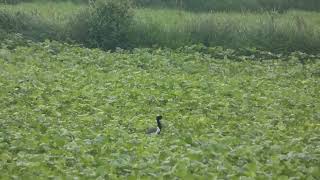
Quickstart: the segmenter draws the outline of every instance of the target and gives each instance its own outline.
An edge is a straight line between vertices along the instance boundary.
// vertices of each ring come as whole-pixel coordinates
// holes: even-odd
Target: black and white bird
[[[156,117],[157,127],[155,128],[149,128],[146,133],[147,134],[160,134],[161,130],[162,130],[162,126],[161,121],[162,117],[163,116],[159,115]]]

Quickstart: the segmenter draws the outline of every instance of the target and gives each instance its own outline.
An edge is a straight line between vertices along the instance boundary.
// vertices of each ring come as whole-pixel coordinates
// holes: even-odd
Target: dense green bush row
[[[174,1],[166,0],[134,0],[138,5],[145,6],[156,6],[177,7],[182,8],[190,10],[200,11],[207,10],[221,11],[228,10],[226,11],[252,10],[256,11],[257,10],[279,10],[281,11],[291,9],[315,10],[320,10],[320,1],[316,0],[178,0]]]
[[[222,46],[230,48],[255,47],[261,49],[265,49],[269,51],[283,52],[300,50],[307,52],[319,52],[320,48],[320,30],[317,24],[319,13],[288,12],[284,14],[274,13],[214,13],[198,14],[181,11],[163,10],[145,10],[138,13],[131,38],[132,42],[138,45],[151,46],[155,44],[162,46],[177,47],[184,45],[189,45],[202,43],[208,46]]]
[[[61,37],[63,34],[61,30],[58,25],[53,24],[55,23],[45,21],[40,18],[36,16],[32,16],[24,12],[12,12],[4,10],[3,10],[1,11],[0,12],[0,31],[7,33],[20,33],[29,38],[33,40],[54,39],[58,40],[63,38]]]
[[[320,10],[320,0],[132,0],[136,5],[146,7],[159,7],[182,8],[197,11],[206,11],[210,10],[217,11],[231,11],[254,10],[254,11],[261,10],[277,10],[282,11],[290,9],[314,10],[316,11]],[[0,2],[7,3],[15,4],[21,2],[29,2],[33,1],[42,2],[47,2],[48,0],[4,0],[0,0]],[[48,1],[57,2],[65,2],[67,1],[77,3],[87,3],[93,0],[50,0]]]
[[[34,40],[52,39],[66,41],[75,41],[89,47],[96,47],[104,49],[111,49],[118,47],[127,48],[129,45],[128,37],[129,33],[129,29],[127,28],[132,22],[133,15],[132,6],[130,1],[104,0],[99,0],[82,9],[75,15],[70,18],[67,23],[62,28],[59,24],[55,24],[49,21],[45,21],[37,14],[29,14],[25,12],[2,10],[0,8],[0,30],[1,30],[7,33],[19,33]]]
[[[101,0],[88,6],[67,4],[66,11],[72,11],[63,16],[61,11],[55,12],[67,3],[50,4],[50,7],[56,7],[52,14],[48,13],[48,5],[42,4],[37,10],[28,9],[31,13],[27,11],[20,11],[31,4],[15,5],[11,8],[7,5],[4,10],[0,8],[0,30],[6,33],[19,33],[30,39],[41,41],[47,39],[51,39],[79,43],[89,47],[97,47],[105,49],[145,47],[158,46],[174,48],[201,43],[207,46],[221,46],[235,49],[239,48],[252,47],[264,50],[276,52],[284,52],[301,51],[311,53],[319,53],[320,45],[320,31],[317,23],[319,14],[315,12],[298,12],[292,11],[282,14],[274,12],[252,13],[229,13],[225,12],[215,13],[193,13],[184,11],[147,9],[133,10],[129,1],[105,1]],[[71,10],[75,6],[84,8],[79,9]],[[40,11],[47,13],[44,16]],[[57,15],[57,18],[49,18]],[[46,7],[44,11],[40,9]]]

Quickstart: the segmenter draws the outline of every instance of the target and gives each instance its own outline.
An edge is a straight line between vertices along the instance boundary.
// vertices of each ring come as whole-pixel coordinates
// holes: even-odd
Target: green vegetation
[[[131,24],[133,16],[133,12],[131,2],[127,0],[117,1],[109,1],[101,0],[94,3],[90,4],[90,6],[79,13],[68,23],[69,30],[71,38],[72,39],[89,47],[96,47],[106,49],[111,49],[117,47],[129,47],[129,42],[128,36],[129,30],[128,28]]]
[[[191,45],[196,43],[202,43],[208,46],[222,46],[232,48],[254,47],[276,52],[285,52],[298,50],[313,53],[319,52],[320,46],[320,24],[319,13],[304,12],[298,11],[291,11],[284,14],[272,13],[268,12],[262,13],[206,13],[196,14],[183,11],[167,10],[160,10],[145,9],[137,11],[136,16],[135,25],[133,28],[133,34],[131,38],[136,46],[141,45],[150,46],[156,44],[168,47],[180,47],[184,45]]]
[[[64,40],[68,39],[67,30],[67,25],[69,22],[71,17],[79,11],[83,7],[70,3],[49,3],[43,4],[23,3],[25,4],[13,5],[0,5],[0,41],[6,38],[8,33],[18,33],[29,39],[36,41],[42,41],[46,39]]]
[[[0,9],[2,12],[4,11],[10,14],[14,14],[18,12],[23,13],[27,13],[36,17],[38,17],[44,20],[52,23],[57,24],[65,25],[69,20],[69,18],[75,14],[85,6],[80,4],[68,3],[63,2],[61,3],[52,3],[48,2],[46,3],[24,3],[16,5],[0,5]]]
[[[139,5],[145,7],[145,6],[154,7],[180,8],[189,10],[194,11],[251,11],[272,10],[285,11],[291,9],[311,10],[315,11],[319,11],[320,7],[320,2],[317,0],[196,0],[198,1],[192,0],[151,0],[153,1],[147,0],[133,0]]]
[[[320,177],[320,93],[320,13],[315,11],[318,1],[307,0],[314,5],[294,0],[248,0],[244,1],[224,0],[186,0],[180,1],[150,0],[135,0],[135,6],[128,0],[100,0],[87,4],[82,1],[39,1],[5,0],[6,4],[0,4],[0,179],[239,179],[300,179],[315,180]],[[163,115],[164,127],[159,135],[147,135],[145,130],[156,125],[155,115]]]
[[[183,48],[177,51],[156,49],[136,49],[131,52],[122,50],[112,53],[99,50],[81,48],[53,42],[47,42],[11,48],[5,48],[12,45],[3,44],[0,54],[0,179],[17,177],[32,178],[45,178],[52,177],[71,178],[78,177],[86,179],[103,178],[167,178],[172,179],[176,177],[205,179],[210,178],[226,178],[230,179],[242,177],[257,179],[271,178],[280,179],[296,178],[301,179],[316,179],[320,176],[319,165],[320,103],[320,64],[319,57],[306,56],[304,64],[300,63],[301,56],[295,55],[261,61],[235,61],[228,58],[230,52],[211,48],[211,54],[199,53],[197,47]],[[148,136],[144,134],[146,128],[154,124],[154,118],[157,113],[164,114],[166,127],[160,136]],[[224,54],[225,59],[217,59],[210,56]]]
[[[247,10],[251,11],[272,10],[285,11],[289,9],[295,9],[306,10],[319,11],[320,7],[320,2],[317,0],[132,0],[136,5],[141,7],[172,8],[181,8],[193,11],[242,11]],[[1,3],[15,4],[23,2],[51,2],[64,2],[83,3],[87,3],[89,0],[0,0],[0,4]],[[90,1],[96,1],[92,0]]]
[[[96,28],[92,28],[97,21],[89,15],[84,5],[77,5],[69,3],[55,3],[43,4],[28,3],[13,6],[7,5],[2,7],[2,13],[7,14],[20,24],[21,20],[25,24],[26,28],[17,28],[10,31],[20,33],[32,39],[52,39],[70,42],[70,40],[76,41],[90,47],[95,46],[109,49],[111,44],[114,48],[118,46],[124,48],[160,46],[174,48],[201,43],[207,46],[221,46],[234,49],[250,47],[279,53],[297,51],[302,51],[315,54],[319,53],[320,45],[320,26],[319,13],[315,12],[295,11],[291,11],[281,14],[274,12],[270,12],[252,13],[248,12],[236,13],[238,12],[195,13],[173,10],[135,9],[133,22],[127,22],[123,24],[121,30],[116,30],[120,33],[115,36],[109,45],[102,45],[96,42],[102,42],[110,39],[108,31],[101,31]],[[0,28],[9,24],[0,20]],[[124,18],[128,20],[127,16],[116,16]],[[95,31],[87,33],[90,29]],[[24,18],[20,18],[22,13]],[[19,12],[20,16],[16,14]]]

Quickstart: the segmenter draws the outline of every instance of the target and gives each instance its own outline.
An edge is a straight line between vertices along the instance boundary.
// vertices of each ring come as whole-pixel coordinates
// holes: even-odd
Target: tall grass
[[[78,4],[69,3],[57,3],[50,2],[46,3],[23,3],[16,5],[0,5],[0,30],[5,31],[5,33],[1,33],[2,36],[7,35],[7,33],[17,33],[21,34],[28,39],[37,41],[41,41],[47,39],[60,40],[64,40],[69,39],[67,30],[67,26],[72,16],[78,12],[83,6]]]
[[[136,12],[135,26],[132,29],[132,40],[135,44],[148,46],[156,44],[163,46],[176,47],[198,43],[202,43],[208,46],[222,46],[234,48],[249,47],[255,47],[272,51],[290,51],[299,50],[309,52],[320,50],[320,29],[318,13],[296,11],[292,11],[283,14],[279,14],[275,12],[253,13],[237,13],[233,12],[203,13],[198,14],[183,11],[169,10],[165,10],[143,9]]]
[[[251,11],[272,10],[285,11],[291,9],[309,10],[316,11],[320,10],[320,0],[170,0],[134,0],[136,4],[145,7],[158,7],[177,8],[190,10],[195,11],[241,11],[245,10],[246,11]]]
[[[129,28],[129,38],[128,43],[132,47],[141,47],[160,46],[173,48],[200,43],[210,46],[222,46],[228,48],[238,48],[253,47],[265,50],[278,52],[293,51],[301,51],[313,53],[319,53],[320,49],[320,14],[316,12],[296,11],[289,11],[284,13],[270,12],[225,12],[195,13],[179,10],[157,9],[141,8],[135,10],[134,22]],[[16,12],[22,12],[27,16],[32,16],[28,20],[23,22],[28,28],[21,28],[15,31],[26,34],[34,38],[38,38],[39,34],[43,34],[42,39],[54,39],[67,40],[73,38],[68,35],[70,30],[69,21],[74,19],[77,13],[84,5],[68,3],[26,3],[13,6],[8,5],[0,6],[0,10],[4,10],[15,17]],[[0,20],[0,27],[8,25]],[[46,33],[47,31],[55,33]]]
[[[291,9],[309,10],[316,11],[320,10],[320,0],[132,0],[137,6],[142,7],[160,7],[179,9],[184,9],[194,11],[244,11],[251,11],[272,10],[285,11]],[[45,3],[50,2],[60,3],[62,2],[66,3],[67,2],[77,3],[77,4],[81,3],[83,4],[88,3],[89,0],[0,0],[0,3],[15,4],[27,2]]]
[[[26,13],[33,16],[38,16],[45,21],[51,22],[51,23],[64,25],[65,24],[69,21],[70,17],[77,13],[81,8],[85,7],[85,5],[81,4],[76,4],[69,2],[47,2],[45,3],[23,3],[16,5],[9,5],[1,4],[0,6],[0,10],[5,10],[12,13],[21,12]]]
[[[64,39],[60,36],[64,35],[62,27],[57,24],[53,22],[49,22],[37,16],[31,15],[27,13],[23,12],[14,12],[6,10],[0,10],[0,30],[6,33],[1,33],[3,36],[3,34],[12,33],[18,33],[22,34],[29,39],[39,41],[39,40],[48,39],[53,39],[57,40]]]

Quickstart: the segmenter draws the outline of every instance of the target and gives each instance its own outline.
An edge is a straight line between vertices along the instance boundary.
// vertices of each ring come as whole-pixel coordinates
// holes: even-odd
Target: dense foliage
[[[241,53],[242,59],[230,60],[236,52],[219,48],[206,48],[199,46],[182,48],[176,51],[161,49],[136,49],[130,52],[119,49],[114,53],[93,49],[88,49],[51,42],[36,44],[30,42],[23,46],[8,40],[2,43],[0,54],[0,179],[21,178],[29,179],[40,178],[84,179],[147,178],[160,178],[233,179],[245,178],[254,179],[315,179],[319,177],[320,129],[319,122],[320,96],[320,57],[310,56],[306,54],[294,53],[288,56],[276,56],[271,53],[255,52],[256,57],[263,57],[263,61],[243,60],[254,57],[249,53]],[[166,127],[160,136],[147,136],[144,132],[146,128],[155,124],[154,119],[156,114],[163,114]],[[302,56],[306,61],[301,61]]]
[[[96,47],[106,49],[111,49],[116,47],[120,47],[124,48],[128,46],[128,40],[129,26],[131,25],[133,16],[132,7],[130,1],[126,0],[119,1],[117,0],[100,0],[91,3],[89,8],[83,10],[76,16],[72,19],[68,25],[69,28],[70,26],[71,38],[77,41],[90,47]]]
[[[201,43],[207,46],[223,46],[229,48],[237,48],[252,47],[269,51],[281,53],[296,51],[302,51],[310,53],[320,53],[320,34],[319,13],[309,12],[291,11],[284,14],[280,14],[275,12],[255,13],[230,13],[224,12],[216,13],[192,13],[184,11],[168,10],[162,10],[145,9],[137,11],[133,28],[133,32],[130,41],[138,47],[144,46],[149,47],[153,45],[158,45],[164,47],[169,47],[173,48]]]
[[[145,6],[163,6],[168,7],[181,8],[196,11],[236,11],[251,10],[255,11],[266,10],[273,10],[284,11],[290,9],[296,9],[311,10],[320,11],[320,1],[316,0],[134,0],[138,5]]]
[[[110,10],[104,6],[92,6],[88,8],[82,5],[77,5],[70,3],[55,3],[43,4],[29,3],[18,5],[10,5],[0,6],[0,36],[3,36],[1,31],[7,32],[19,33],[30,39],[42,41],[46,39],[52,39],[67,42],[77,42],[83,44],[88,47],[99,47],[107,49],[113,49],[117,47],[125,48],[140,47],[150,47],[155,46],[175,48],[183,46],[197,44],[201,43],[207,46],[221,46],[234,49],[252,47],[263,50],[281,53],[285,53],[295,51],[301,51],[315,54],[319,53],[320,43],[319,13],[314,12],[294,11],[290,11],[282,14],[274,12],[252,13],[229,13],[225,12],[205,13],[193,13],[185,11],[170,10],[138,9],[130,10],[130,4],[126,0],[121,3],[115,1],[116,5],[109,6]]]
[[[13,33],[18,33],[22,34],[30,39],[35,40],[42,40],[47,38],[52,39],[60,39],[63,34],[60,27],[53,22],[49,22],[45,21],[37,16],[31,15],[28,13],[22,11],[12,12],[5,9],[3,10],[0,9],[0,31],[4,32],[0,34],[0,39],[3,38],[3,33],[8,34]]]
[[[148,7],[159,7],[180,8],[187,9],[193,11],[207,11],[211,10],[216,11],[240,11],[247,10],[251,11],[272,10],[285,11],[289,9],[298,9],[305,10],[320,11],[320,1],[316,0],[132,0],[137,6]],[[0,2],[4,3],[15,4],[23,2],[49,2],[47,1],[56,2],[64,2],[83,3],[87,3],[90,1],[96,1],[94,0],[0,0]]]

